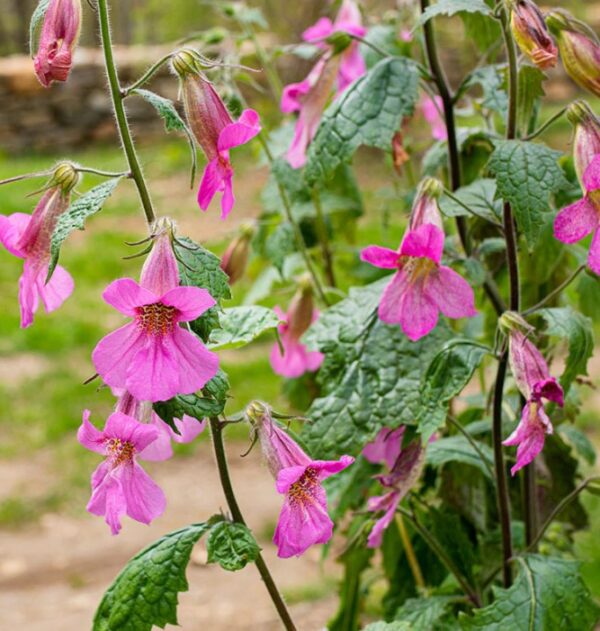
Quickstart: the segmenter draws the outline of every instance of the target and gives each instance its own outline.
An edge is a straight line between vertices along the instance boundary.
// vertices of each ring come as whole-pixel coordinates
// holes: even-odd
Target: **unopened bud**
[[[565,70],[574,81],[583,88],[600,97],[600,42],[592,29],[586,24],[576,19],[568,12],[557,8],[547,16],[546,21],[549,29],[556,37]]]
[[[68,162],[64,162],[57,165],[53,172],[52,177],[49,183],[49,187],[57,187],[61,189],[63,195],[67,195],[79,182],[79,175],[74,166],[74,165]]]
[[[409,230],[416,230],[420,225],[432,224],[443,231],[443,223],[439,209],[438,200],[443,193],[444,188],[441,182],[435,178],[427,177],[421,182],[414,201],[409,226]]]
[[[331,46],[333,54],[336,55],[341,53],[349,47],[353,43],[353,38],[347,33],[343,31],[336,31],[329,36],[325,41]]]
[[[314,305],[312,284],[308,276],[304,276],[300,279],[298,289],[289,306],[287,322],[288,326],[288,330],[291,336],[298,339],[307,331],[313,321],[314,313]]]
[[[232,285],[242,278],[246,269],[250,253],[250,243],[254,234],[254,226],[251,224],[246,224],[241,227],[240,233],[228,246],[221,260],[221,267],[229,277],[229,281]]]
[[[518,331],[524,334],[529,334],[534,330],[532,326],[528,324],[518,312],[510,311],[506,311],[499,317],[499,327],[504,333],[509,334],[514,331]]]
[[[549,33],[542,14],[536,4],[530,0],[511,0],[511,26],[514,37],[524,55],[533,63],[541,69],[551,68],[557,64],[558,51]]]
[[[200,70],[197,53],[191,49],[182,49],[174,54],[171,59],[171,65],[173,69],[182,79],[189,74],[197,74]]]
[[[245,414],[246,417],[252,425],[256,426],[260,424],[265,417],[270,416],[270,408],[265,404],[259,401],[253,401],[246,407]]]
[[[575,132],[573,146],[573,156],[575,168],[579,180],[583,187],[583,175],[594,157],[600,153],[600,121],[595,115],[588,104],[584,101],[576,101],[567,109],[567,117],[571,123],[575,128]]]
[[[180,279],[178,266],[173,249],[174,226],[171,220],[163,217],[154,227],[154,237],[151,251],[143,266],[140,279],[141,286],[151,291],[158,296],[162,296],[171,290],[179,286]]]

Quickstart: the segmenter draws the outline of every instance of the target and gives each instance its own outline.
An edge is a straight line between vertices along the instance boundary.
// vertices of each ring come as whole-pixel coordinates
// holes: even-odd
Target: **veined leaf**
[[[212,330],[207,346],[213,350],[220,350],[238,348],[248,344],[265,332],[276,328],[280,321],[276,313],[271,309],[260,306],[240,306],[224,310],[220,317],[220,327]]]
[[[224,569],[228,571],[237,571],[242,569],[250,562],[254,562],[260,553],[260,548],[251,532],[245,525],[223,520],[212,527],[207,539],[208,563],[217,563]]]
[[[492,16],[492,9],[482,0],[439,0],[434,4],[429,6],[421,15],[415,24],[415,28],[421,26],[434,17],[441,15],[452,16],[458,13],[464,12],[473,13],[479,13],[486,16]]]
[[[477,467],[486,477],[490,478],[490,467],[493,467],[493,453],[491,449],[487,444],[475,441],[480,451],[487,462],[487,467],[478,452],[468,440],[465,436],[461,435],[447,437],[441,438],[431,443],[428,447],[426,453],[426,463],[434,467],[440,467],[450,462],[458,462],[472,466]]]

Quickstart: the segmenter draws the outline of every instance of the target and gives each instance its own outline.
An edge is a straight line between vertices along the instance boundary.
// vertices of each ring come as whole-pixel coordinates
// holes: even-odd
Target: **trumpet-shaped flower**
[[[176,263],[167,234],[162,234],[157,240],[142,272],[141,285],[132,279],[119,279],[110,284],[103,293],[104,300],[124,315],[132,318],[130,322],[103,338],[94,349],[92,357],[97,372],[109,386],[125,389],[140,401],[158,401],[167,400],[178,394],[190,394],[203,387],[218,371],[218,356],[207,350],[197,337],[180,326],[180,323],[194,320],[216,303],[205,289],[177,286],[179,278]]]
[[[78,440],[86,448],[102,455],[106,458],[93,473],[91,482],[92,495],[86,509],[92,514],[104,517],[114,536],[121,530],[121,518],[125,513],[131,518],[147,525],[165,511],[166,499],[162,491],[137,462],[137,458],[158,438],[158,430],[155,426],[138,422],[135,418],[118,412],[113,413],[107,420],[104,430],[100,431],[89,421],[90,413],[87,409],[83,415],[83,421],[78,432]]]
[[[543,399],[554,402],[562,406],[564,401],[562,388],[550,374],[547,364],[540,352],[530,340],[519,330],[515,328],[509,333],[509,358],[512,372],[518,388],[527,401],[523,409],[521,419],[516,429],[502,444],[509,446],[518,446],[516,463],[510,471],[514,475],[521,468],[531,463],[543,448],[546,434],[552,434],[553,428],[549,418],[544,410]]]
[[[543,70],[554,67],[558,59],[558,50],[548,31],[543,15],[535,3],[530,0],[511,0],[509,4],[511,8],[511,27],[516,41],[524,55],[533,63]]]
[[[583,198],[561,210],[555,218],[554,227],[554,234],[557,239],[567,244],[575,243],[593,232],[593,236],[588,257],[588,263],[591,270],[600,275],[600,153],[592,159],[583,176],[583,185],[586,193]]]
[[[312,460],[292,438],[274,422],[267,407],[256,402],[249,406],[248,414],[256,429],[265,459],[276,481],[277,491],[285,497],[273,538],[278,548],[278,557],[285,558],[302,555],[311,545],[325,543],[330,540],[333,532],[333,523],[327,512],[327,497],[322,484],[323,480],[345,469],[354,462],[354,458],[345,455],[335,461]]]
[[[45,14],[37,53],[34,59],[34,66],[36,74],[41,84],[45,87],[49,87],[53,81],[66,82],[72,66],[72,54],[79,38],[81,23],[81,0],[50,0]]]
[[[383,428],[379,431],[376,437],[373,441],[366,444],[362,451],[362,455],[370,462],[374,464],[385,463],[389,469],[392,469],[401,450],[402,441],[405,429],[403,425],[396,429]]]

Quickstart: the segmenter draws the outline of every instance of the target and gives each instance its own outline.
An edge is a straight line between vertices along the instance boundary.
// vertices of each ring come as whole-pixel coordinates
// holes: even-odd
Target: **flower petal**
[[[208,350],[196,336],[178,326],[174,331],[170,341],[170,348],[176,359],[179,379],[178,394],[190,394],[200,389],[215,376],[219,368],[219,360],[218,355]]]
[[[316,469],[318,473],[319,480],[323,480],[345,469],[355,462],[355,458],[348,455],[342,455],[339,460],[331,461],[316,460],[311,462],[310,467]]]
[[[124,514],[126,510],[126,505],[120,482],[115,476],[113,476],[108,463],[103,462],[97,468],[92,477],[92,495],[86,508],[91,513],[98,516],[104,516],[106,522],[109,526],[113,535],[117,535],[121,529],[120,516]]]
[[[221,219],[225,220],[232,209],[235,203],[235,199],[233,191],[233,183],[232,185],[233,172],[230,168],[223,176],[223,194],[221,202]]]
[[[131,465],[123,466],[118,468],[118,474],[120,478],[126,505],[126,512],[128,516],[137,521],[146,524],[163,514],[166,507],[166,498],[162,490],[143,469],[140,465],[135,462]]]
[[[198,204],[203,211],[207,210],[214,196],[222,187],[222,178],[217,166],[218,162],[218,158],[215,158],[206,165],[198,194]]]
[[[39,302],[38,298],[37,283],[38,272],[36,271],[30,260],[26,258],[22,274],[19,279],[19,299],[21,320],[20,327],[25,329],[33,323],[33,315],[37,310]]]
[[[135,280],[128,278],[122,278],[114,281],[107,286],[102,295],[103,299],[110,305],[123,314],[133,318],[136,314],[136,307],[155,303],[159,301],[159,297],[151,291],[140,286]]]
[[[321,40],[330,36],[333,32],[333,23],[328,17],[322,17],[313,25],[307,28],[302,34],[302,39],[307,42],[313,42],[316,40]]]
[[[376,522],[368,536],[367,544],[369,548],[376,548],[381,546],[384,531],[393,521],[397,507],[401,499],[401,494],[393,491],[383,496],[369,498],[369,510],[376,511],[385,510],[383,516]]]
[[[513,446],[518,445],[516,463],[511,469],[511,474],[514,476],[520,469],[529,464],[534,460],[543,448],[545,440],[545,435],[553,433],[552,425],[542,405],[538,403],[529,401],[523,409],[521,421],[515,430],[502,444],[506,446]]]
[[[557,215],[554,221],[554,234],[555,238],[564,243],[569,244],[574,243],[582,239],[596,229],[600,223],[595,206],[589,198],[585,197],[577,202],[562,209]]]
[[[152,442],[142,451],[137,455],[140,459],[148,461],[164,461],[170,459],[173,455],[173,450],[171,442],[174,432],[157,414],[153,413],[150,422],[158,431],[157,439]]]
[[[257,135],[261,131],[260,118],[257,112],[252,109],[245,109],[242,113],[237,122],[228,125],[220,132],[218,142],[218,151],[225,151],[234,147],[242,145],[246,143]]]
[[[362,249],[360,256],[361,260],[377,267],[387,269],[396,269],[399,265],[400,254],[398,252],[391,249],[374,245],[372,245]]]
[[[31,215],[20,213],[15,213],[8,216],[0,215],[0,241],[11,254],[20,258],[23,258],[27,255],[19,249],[17,245],[22,235],[26,230],[31,219]]]
[[[77,433],[77,438],[81,445],[90,450],[100,454],[105,455],[106,451],[104,443],[105,441],[105,435],[92,424],[89,419],[91,414],[89,410],[84,410],[83,415],[82,423]]]
[[[423,282],[417,282],[419,283],[409,284],[400,303],[400,324],[403,331],[411,341],[416,341],[429,333],[437,325],[439,314],[437,305],[432,299],[426,290]]]
[[[189,321],[194,320],[217,303],[206,289],[196,287],[186,286],[172,289],[165,294],[160,300],[162,304],[175,307],[179,311],[178,316],[178,321]]]
[[[55,269],[50,280],[45,284],[45,274],[40,274],[37,279],[37,290],[47,313],[49,313],[59,308],[72,293],[74,288],[74,282],[72,277],[62,266],[58,265]]]
[[[474,302],[474,294],[473,290],[466,280],[462,278],[459,274],[450,268],[445,266],[440,266],[439,271],[431,273],[426,282],[425,286],[425,290],[436,304],[439,309],[446,317],[453,318],[474,317],[476,313]]]
[[[128,442],[135,448],[136,452],[140,452],[157,439],[159,433],[157,427],[151,424],[143,423],[130,416],[119,412],[115,412],[108,417],[105,427],[104,432],[105,437],[118,439],[122,442]]]
[[[178,443],[184,444],[192,442],[196,437],[204,431],[207,425],[207,419],[200,421],[185,414],[182,419],[174,419],[174,423],[180,434],[173,432],[173,440]]]
[[[600,275],[600,227],[595,231],[590,248],[588,258],[588,264],[591,270],[596,274]]]
[[[281,469],[277,475],[276,484],[276,488],[279,493],[284,494],[288,492],[292,485],[296,483],[305,473],[308,466],[310,466],[310,462],[306,464],[289,466]]]
[[[402,301],[405,293],[409,290],[409,277],[401,268],[392,278],[390,282],[386,287],[381,298],[378,311],[379,318],[384,322],[388,324],[399,324],[401,320]]]
[[[433,224],[423,224],[413,230],[409,230],[404,237],[400,249],[401,256],[421,257],[425,257],[430,259],[439,264],[442,256],[444,243],[444,235],[443,231]]]
[[[600,189],[600,155],[595,155],[587,167],[583,176],[583,181],[586,191],[588,192]]]

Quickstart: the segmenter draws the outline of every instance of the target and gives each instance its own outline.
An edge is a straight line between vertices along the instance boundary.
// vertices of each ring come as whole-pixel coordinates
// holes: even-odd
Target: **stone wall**
[[[26,56],[13,56],[0,59],[0,152],[8,155],[19,152],[60,150],[84,145],[91,142],[112,139],[116,135],[101,53],[96,49],[80,49],[76,53],[74,67],[67,84],[55,84],[49,89],[42,88],[34,75],[32,60]],[[157,59],[164,55],[169,49],[144,47],[122,48],[116,47],[115,53],[120,73],[121,82],[125,85],[139,77],[143,71]],[[132,97],[127,100],[127,109],[137,134],[160,134],[163,124],[152,108],[140,98]],[[153,81],[151,89],[162,95],[172,99],[177,98],[177,83],[167,69],[163,68]]]

